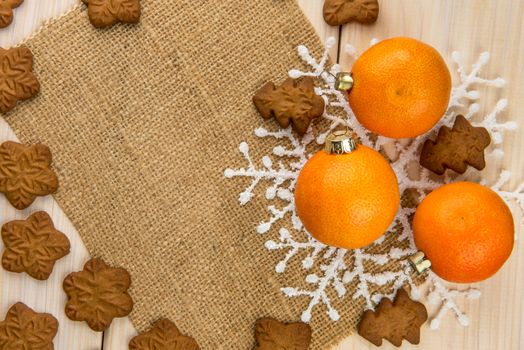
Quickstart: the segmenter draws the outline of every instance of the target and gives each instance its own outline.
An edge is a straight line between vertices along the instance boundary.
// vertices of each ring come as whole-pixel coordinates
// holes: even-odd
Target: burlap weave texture
[[[99,31],[90,25],[84,5],[54,23],[26,43],[35,56],[35,70],[42,84],[42,92],[37,98],[20,104],[5,118],[24,143],[43,142],[51,148],[61,185],[55,198],[75,225],[92,254],[103,258],[109,263],[126,267],[133,277],[132,295],[136,303],[131,319],[141,331],[161,317],[170,317],[183,332],[192,335],[204,350],[227,349],[250,349],[254,346],[253,325],[258,317],[269,316],[288,321],[297,321],[310,300],[285,298],[280,290],[283,285],[304,285],[304,273],[299,263],[289,267],[285,275],[276,275],[274,265],[281,257],[264,249],[265,237],[256,234],[254,228],[267,214],[263,197],[242,208],[238,203],[238,194],[247,185],[243,180],[225,180],[223,172],[226,167],[244,165],[237,151],[240,140],[260,146],[252,155],[267,153],[273,146],[267,141],[255,140],[252,130],[263,122],[251,103],[251,96],[266,80],[280,82],[291,67],[302,67],[295,50],[298,43],[322,51],[322,45],[296,3],[291,0],[142,0],[143,14],[139,26],[121,25]],[[362,309],[362,304],[349,298],[336,305],[342,317],[338,322],[330,321],[321,306],[315,309],[312,325],[314,332],[311,350],[324,349],[351,333]]]

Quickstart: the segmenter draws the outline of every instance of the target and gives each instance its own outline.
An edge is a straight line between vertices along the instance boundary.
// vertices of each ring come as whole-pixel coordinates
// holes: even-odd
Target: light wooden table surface
[[[331,36],[335,37],[338,44],[331,52],[333,60],[338,60],[346,69],[350,67],[349,57],[341,49],[349,42],[358,49],[365,49],[372,38],[382,39],[402,35],[422,39],[437,48],[450,63],[451,51],[460,51],[465,62],[473,63],[481,51],[491,51],[491,60],[484,72],[486,77],[503,76],[508,80],[508,86],[499,92],[487,96],[481,104],[481,112],[488,112],[497,98],[504,96],[510,100],[505,116],[522,124],[517,132],[506,136],[504,160],[500,164],[490,165],[483,175],[493,179],[503,167],[512,171],[513,175],[510,186],[516,186],[524,177],[524,90],[521,86],[524,81],[524,0],[380,0],[380,17],[376,25],[366,26],[352,24],[341,27],[329,27],[322,19],[323,0],[298,0],[323,40]],[[88,254],[76,230],[51,197],[39,198],[28,210],[18,211],[11,207],[4,197],[0,195],[0,225],[11,220],[24,218],[36,210],[45,210],[51,215],[58,229],[67,234],[72,244],[72,253],[58,262],[49,280],[42,282],[34,280],[25,275],[13,274],[0,269],[0,320],[10,305],[20,300],[40,312],[49,312],[59,319],[60,327],[54,343],[57,350],[124,350],[135,331],[128,319],[117,319],[105,334],[92,332],[85,324],[68,320],[63,311],[66,298],[61,287],[62,280],[69,272],[79,270],[88,258]],[[524,232],[521,219],[517,218],[519,240],[508,263],[496,276],[476,286],[482,291],[481,300],[461,301],[464,309],[471,319],[471,325],[465,328],[460,326],[452,315],[446,315],[440,331],[433,331],[424,325],[420,346],[413,346],[404,342],[403,349],[460,349],[511,350],[524,349],[524,299],[521,294],[524,287]],[[15,21],[10,27],[0,30],[0,46],[8,47],[28,37],[41,26],[45,20],[58,16],[77,4],[79,0],[25,0],[24,4],[16,10]],[[365,349],[376,348],[358,336],[350,336],[336,350]],[[0,118],[0,142],[17,138]],[[394,348],[388,344],[382,348]]]

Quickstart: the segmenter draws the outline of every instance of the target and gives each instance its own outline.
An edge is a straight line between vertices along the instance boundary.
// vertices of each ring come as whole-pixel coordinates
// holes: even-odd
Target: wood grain
[[[351,61],[343,49],[348,42],[361,50],[365,49],[372,38],[382,39],[395,36],[409,36],[421,39],[436,47],[448,61],[452,50],[460,51],[465,63],[473,63],[481,51],[491,51],[491,61],[483,73],[487,77],[502,76],[508,79],[508,85],[501,93],[480,89],[482,95],[481,113],[489,112],[495,101],[502,96],[509,98],[509,107],[503,116],[524,125],[524,90],[519,86],[524,79],[524,0],[382,0],[379,19],[375,25],[348,24],[342,27],[331,27],[324,23],[322,16],[323,0],[297,0],[324,42],[330,35],[336,38],[337,44],[331,51],[332,60],[338,60],[344,69],[350,70]],[[79,270],[89,256],[75,229],[51,197],[40,198],[26,211],[16,211],[0,195],[0,225],[10,220],[24,218],[36,210],[46,210],[52,217],[58,229],[67,234],[72,244],[71,254],[58,262],[50,279],[44,282],[36,281],[25,275],[13,274],[0,269],[0,320],[11,304],[21,301],[38,311],[52,312],[60,321],[60,329],[55,341],[55,350],[93,350],[97,349],[124,350],[135,331],[127,318],[116,320],[104,335],[91,331],[85,324],[68,320],[64,313],[65,297],[61,287],[62,280],[69,272]],[[464,309],[471,318],[471,325],[466,328],[460,327],[452,315],[445,316],[440,332],[431,331],[426,325],[423,329],[421,345],[417,347],[404,343],[403,349],[454,349],[511,350],[524,349],[524,302],[520,292],[524,287],[524,231],[521,220],[517,220],[519,240],[509,261],[495,277],[476,286],[484,293],[479,301],[463,301]],[[12,46],[28,37],[48,19],[58,16],[77,4],[78,0],[27,0],[15,12],[15,21],[11,26],[0,31],[0,47]],[[524,140],[522,125],[516,133],[506,135],[504,160],[497,164],[490,164],[483,174],[486,179],[494,179],[503,167],[513,172],[510,187],[515,186],[524,179]],[[377,348],[357,336],[351,336],[338,346],[335,350],[368,349]],[[17,139],[4,122],[0,119],[0,142]],[[394,348],[386,343],[385,349]]]
[[[452,51],[459,51],[467,67],[475,62],[481,52],[487,51],[491,52],[491,59],[482,75],[489,78],[501,76],[507,79],[507,87],[499,91],[483,88],[478,89],[482,95],[479,116],[489,113],[498,99],[503,96],[509,98],[509,107],[503,115],[507,120],[517,120],[521,126],[518,131],[506,134],[504,146],[505,154],[503,161],[498,163],[490,163],[483,173],[484,179],[495,180],[502,168],[511,170],[513,175],[508,188],[514,188],[524,180],[524,140],[523,136],[524,114],[524,90],[520,85],[524,77],[524,1],[518,0],[489,1],[483,0],[416,0],[382,0],[380,4],[380,15],[376,24],[367,26],[352,23],[343,27],[340,41],[342,50],[348,42],[360,51],[366,48],[372,38],[383,39],[398,36],[409,36],[425,41],[439,50],[453,71],[455,68],[450,59]],[[444,318],[441,329],[437,332],[430,330],[427,326],[423,328],[419,347],[404,344],[403,349],[419,348],[428,349],[524,349],[524,305],[520,291],[524,285],[524,245],[522,219],[516,220],[520,241],[516,242],[512,256],[500,272],[490,280],[474,285],[483,292],[480,300],[463,302],[464,309],[471,319],[471,325],[465,328],[460,326],[450,313]],[[340,346],[340,350],[376,348],[357,336],[349,338]],[[353,62],[341,49],[340,62],[343,69],[349,70]],[[519,213],[518,207],[514,206],[514,212]],[[389,344],[383,348],[394,348]]]

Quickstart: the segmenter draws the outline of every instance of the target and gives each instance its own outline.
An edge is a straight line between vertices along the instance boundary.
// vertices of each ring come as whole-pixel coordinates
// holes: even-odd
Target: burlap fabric
[[[289,69],[302,66],[295,49],[299,43],[322,51],[320,40],[293,0],[142,0],[143,12],[140,25],[118,25],[108,30],[97,30],[90,25],[83,5],[51,24],[26,43],[35,56],[35,70],[42,85],[41,95],[20,105],[5,118],[24,143],[42,142],[51,147],[61,186],[55,198],[75,225],[92,254],[103,258],[109,263],[126,267],[133,277],[132,295],[136,303],[131,319],[140,331],[161,317],[170,317],[183,332],[194,336],[204,350],[229,349],[250,349],[254,346],[253,325],[258,317],[270,316],[287,321],[297,321],[309,302],[307,298],[285,298],[280,290],[282,286],[306,286],[300,263],[290,265],[284,275],[276,275],[274,268],[282,253],[270,253],[264,247],[265,237],[255,233],[254,227],[267,216],[264,196],[244,207],[238,204],[238,195],[247,185],[246,181],[224,179],[224,168],[245,166],[237,150],[240,141],[249,141],[256,160],[261,153],[269,153],[274,145],[253,136],[253,129],[263,123],[250,101],[255,90],[268,80],[281,82]],[[362,302],[347,298],[335,304],[342,317],[338,322],[330,322],[322,305],[314,309],[312,326],[314,331],[312,349],[324,349],[350,334],[362,310]]]

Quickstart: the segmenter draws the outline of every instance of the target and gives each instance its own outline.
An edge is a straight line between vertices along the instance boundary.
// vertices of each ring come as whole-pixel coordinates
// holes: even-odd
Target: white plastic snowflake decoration
[[[287,297],[307,297],[311,301],[301,317],[304,322],[310,322],[314,307],[324,305],[330,318],[335,321],[341,317],[328,296],[328,289],[333,288],[339,298],[344,298],[347,294],[346,284],[357,284],[352,299],[364,299],[367,309],[371,309],[384,297],[393,298],[397,290],[405,284],[410,285],[413,299],[421,298],[421,291],[412,280],[413,271],[405,258],[417,252],[409,219],[416,209],[401,207],[390,230],[370,247],[364,249],[348,250],[329,247],[317,241],[305,231],[295,211],[293,193],[299,172],[312,155],[308,151],[308,146],[314,143],[323,144],[327,135],[338,127],[349,126],[359,137],[362,143],[377,150],[385,148],[392,149],[397,153],[391,164],[398,177],[401,194],[409,189],[416,190],[421,200],[431,191],[452,180],[446,176],[439,182],[431,181],[428,169],[419,168],[416,176],[408,173],[408,168],[418,161],[418,153],[422,144],[433,132],[417,137],[408,143],[379,136],[375,138],[358,123],[343,93],[334,88],[334,76],[341,71],[338,63],[328,68],[328,52],[335,43],[335,39],[329,38],[323,56],[317,61],[305,46],[298,46],[298,54],[309,67],[311,71],[289,70],[289,77],[296,78],[309,76],[318,78],[317,94],[323,97],[328,107],[323,117],[330,122],[328,127],[314,136],[311,127],[303,138],[297,138],[290,128],[278,131],[270,131],[260,127],[255,130],[255,135],[260,138],[273,138],[281,141],[271,152],[272,156],[263,156],[260,168],[251,160],[248,143],[242,142],[239,149],[248,164],[247,168],[235,169],[226,169],[224,173],[227,178],[240,177],[251,178],[251,183],[239,197],[240,204],[245,205],[254,198],[254,189],[262,182],[268,185],[265,192],[266,199],[270,201],[276,199],[285,204],[281,207],[268,205],[269,218],[258,225],[257,232],[263,235],[278,225],[279,238],[268,240],[265,245],[268,250],[280,250],[285,252],[285,256],[276,266],[276,273],[284,273],[288,264],[299,255],[305,255],[301,262],[304,270],[309,270],[316,266],[320,272],[307,274],[304,281],[312,287],[308,289],[285,287],[281,289]],[[467,109],[466,118],[471,119],[479,110],[479,91],[473,90],[475,86],[483,85],[499,88],[506,84],[502,78],[484,79],[479,76],[481,69],[489,60],[489,52],[482,53],[470,72],[466,72],[458,52],[453,52],[452,59],[458,67],[459,82],[453,88],[448,110],[433,130],[437,130],[444,125],[452,125],[456,108]],[[429,270],[427,277],[430,287],[427,293],[430,303],[440,303],[439,310],[431,322],[431,328],[437,329],[445,312],[451,310],[463,326],[469,325],[468,317],[457,306],[455,299],[460,296],[472,299],[480,297],[480,293],[477,289],[456,290],[448,288],[446,283]],[[517,125],[513,122],[500,123],[497,116],[507,107],[507,100],[501,99],[496,104],[494,110],[474,125],[486,127],[491,133],[494,145],[487,156],[491,158],[502,158],[503,152],[499,147],[503,140],[503,131],[516,129]],[[524,182],[514,191],[502,190],[509,180],[511,174],[504,170],[491,188],[509,203],[517,202],[521,215],[524,210]],[[365,269],[366,263],[371,262],[376,266],[384,266],[392,260],[399,261],[397,270],[372,273]],[[379,254],[369,252],[388,239],[395,233],[398,244]],[[390,286],[391,293],[386,295],[376,292],[370,292],[370,286]],[[351,46],[347,46],[345,51],[353,58],[357,58],[356,50]],[[393,229],[401,226],[401,234],[396,234]],[[460,177],[468,179],[468,172]],[[369,45],[377,43],[374,39]],[[292,232],[286,227],[292,227]]]

